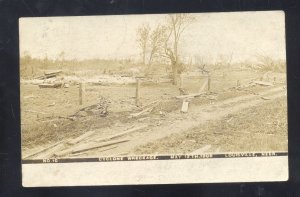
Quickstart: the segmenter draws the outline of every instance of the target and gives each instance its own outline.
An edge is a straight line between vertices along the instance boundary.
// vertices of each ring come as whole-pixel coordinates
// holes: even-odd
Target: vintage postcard
[[[21,133],[22,139],[22,179],[24,187],[47,186],[167,184],[278,181],[288,180],[287,96],[286,73],[285,20],[283,11],[265,11],[260,12],[208,13],[190,13],[139,15],[56,17],[41,17],[23,18],[19,19],[20,43]]]

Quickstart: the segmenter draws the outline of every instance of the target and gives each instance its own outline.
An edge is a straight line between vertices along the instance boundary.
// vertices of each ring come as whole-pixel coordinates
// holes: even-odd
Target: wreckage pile
[[[79,117],[82,117],[94,115],[99,115],[101,117],[106,117],[108,114],[108,109],[109,105],[111,102],[107,99],[103,97],[101,97],[98,103],[81,109],[69,118],[75,119]]]

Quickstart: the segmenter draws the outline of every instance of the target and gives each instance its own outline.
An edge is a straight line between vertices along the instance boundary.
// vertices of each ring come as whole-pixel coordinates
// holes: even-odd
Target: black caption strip
[[[249,153],[231,153],[213,154],[207,153],[192,155],[184,154],[186,155],[162,155],[156,156],[152,155],[136,156],[123,156],[125,157],[119,156],[108,157],[90,158],[54,158],[44,159],[26,160],[22,160],[22,164],[30,164],[53,163],[68,163],[91,162],[105,162],[128,161],[134,161],[157,160],[169,160],[192,159],[199,159],[222,158],[232,158],[255,157],[271,157],[282,156],[286,156],[289,154],[286,152],[264,152],[256,153],[253,152]]]

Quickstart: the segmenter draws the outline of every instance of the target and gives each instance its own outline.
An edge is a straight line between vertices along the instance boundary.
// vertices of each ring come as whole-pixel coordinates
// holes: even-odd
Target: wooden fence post
[[[135,102],[136,106],[139,106],[139,98],[140,94],[139,96],[140,92],[139,93],[140,86],[140,82],[139,78],[136,78],[136,97],[135,95],[136,101]]]
[[[208,77],[208,82],[207,80],[208,84],[207,82],[208,91],[209,93],[211,86],[211,79],[209,75]]]
[[[84,94],[83,96],[84,92],[84,88],[82,83],[80,83],[79,86],[79,105],[82,105],[83,104],[83,100]]]

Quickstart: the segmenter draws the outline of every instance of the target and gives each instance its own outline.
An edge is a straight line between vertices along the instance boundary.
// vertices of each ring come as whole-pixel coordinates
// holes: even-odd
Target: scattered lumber
[[[205,145],[205,146],[190,153],[191,154],[201,154],[210,149],[211,147],[211,145]]]
[[[101,138],[94,140],[97,142],[109,140],[125,135],[145,128],[149,125],[140,125],[142,126],[132,128],[120,133],[106,137]]]
[[[181,99],[192,98],[200,96],[207,93],[204,92],[199,93],[194,94],[184,95],[176,96],[177,99]]]
[[[77,142],[81,141],[94,134],[96,131],[92,130],[94,131],[89,131],[82,135],[67,142],[69,145],[73,145],[79,143]]]
[[[270,82],[260,81],[253,81],[252,83],[265,86],[272,86],[274,85]]]
[[[129,139],[124,139],[120,140],[117,140],[105,142],[98,144],[89,145],[91,144],[85,144],[72,150],[71,154],[72,153],[78,153],[88,151],[94,149],[105,147],[112,145],[113,145],[129,141]]]

